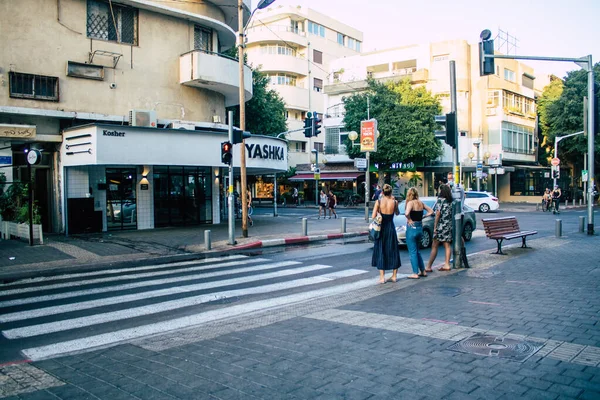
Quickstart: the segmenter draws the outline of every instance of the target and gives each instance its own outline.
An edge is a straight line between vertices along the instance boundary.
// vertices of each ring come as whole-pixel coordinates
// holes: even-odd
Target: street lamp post
[[[244,61],[245,33],[246,27],[243,22],[243,0],[238,0],[238,20],[239,42],[238,52],[239,74],[240,125],[241,132],[245,132],[245,98],[244,75]],[[246,168],[246,156],[245,139],[242,137],[240,156],[240,174],[241,186],[242,208],[242,237],[248,237],[247,221],[248,217],[247,181]],[[272,4],[276,0],[261,0],[258,4],[257,8],[253,11],[247,22],[249,23],[252,16],[257,9],[263,9]]]
[[[481,176],[478,170],[478,167],[480,163],[480,148],[481,142],[478,140],[472,143],[476,146],[476,157],[477,155],[476,162],[476,187],[477,191],[480,191],[481,183]]]

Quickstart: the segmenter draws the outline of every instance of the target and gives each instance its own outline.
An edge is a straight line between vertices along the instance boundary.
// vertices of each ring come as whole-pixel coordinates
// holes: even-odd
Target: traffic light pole
[[[232,162],[229,164],[228,173],[227,200],[228,198],[228,230],[229,238],[228,245],[235,245],[235,216],[234,212],[233,175],[233,157]],[[228,127],[229,141],[233,144],[233,111],[228,111]],[[233,146],[232,151],[233,153]]]
[[[594,75],[592,59],[591,55],[578,58],[552,57],[523,56],[509,55],[483,54],[480,56],[483,60],[488,59],[502,59],[525,60],[550,61],[573,62],[577,64],[587,72],[588,82],[588,101],[587,124],[589,129],[588,140],[588,176],[589,182],[587,190],[588,201],[587,204],[587,215],[588,219],[587,234],[594,235],[594,210],[593,193],[595,180],[594,161],[594,152],[595,148],[594,141],[595,137],[594,126],[594,105],[595,101],[594,90]]]
[[[244,4],[243,0],[238,0],[238,19],[239,41],[238,55],[239,73],[239,98],[240,102],[239,106],[240,110],[240,128],[244,133],[245,129],[245,99],[244,76],[244,37],[243,8]],[[242,211],[242,237],[248,237],[247,219],[248,217],[247,190],[246,161],[245,140],[242,139],[240,155],[240,167]]]
[[[458,163],[459,161],[459,150],[458,137],[454,139],[453,158],[453,167],[454,185],[452,191],[454,201],[453,202],[454,229],[453,236],[453,268],[462,268],[462,262],[461,251],[463,247],[462,242],[462,195],[459,188],[460,180],[460,175]],[[449,64],[450,74],[450,86],[451,112],[455,114],[458,125],[457,106],[456,71],[454,60],[450,60]],[[458,129],[454,130],[455,135]]]

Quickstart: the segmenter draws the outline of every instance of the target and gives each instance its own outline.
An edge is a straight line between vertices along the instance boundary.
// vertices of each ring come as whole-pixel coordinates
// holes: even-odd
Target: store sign
[[[256,144],[246,144],[246,149],[248,153],[248,158],[255,158],[277,160],[285,160],[284,152],[284,148],[280,146],[266,145],[266,144],[261,146]]]
[[[121,137],[125,137],[125,135],[126,133],[122,131],[110,130],[105,130],[107,129],[103,130],[103,136]]]
[[[416,166],[414,162],[396,162],[398,163],[393,163],[388,166],[388,167],[384,169],[387,171],[416,171]],[[374,167],[378,170],[380,169],[378,163],[374,163]]]
[[[366,170],[367,166],[367,162],[366,158],[355,158],[354,161],[355,168],[359,169],[360,170]]]
[[[373,119],[369,119],[371,120],[361,121],[360,147],[361,152],[377,152],[377,120]]]
[[[0,137],[17,138],[31,139],[36,137],[36,126],[26,125],[18,125],[0,124]]]
[[[501,166],[502,164],[502,154],[492,154],[488,159],[488,165],[491,166]]]

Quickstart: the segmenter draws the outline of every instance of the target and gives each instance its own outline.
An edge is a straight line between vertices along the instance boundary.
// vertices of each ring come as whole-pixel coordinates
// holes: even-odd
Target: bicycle
[[[553,214],[560,214],[559,207],[559,199],[552,199],[551,202],[551,207]]]
[[[542,198],[541,204],[541,208],[542,212],[550,211],[551,209],[551,200],[543,199]]]

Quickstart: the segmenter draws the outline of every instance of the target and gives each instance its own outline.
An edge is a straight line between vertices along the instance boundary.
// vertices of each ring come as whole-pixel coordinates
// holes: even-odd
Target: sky
[[[353,27],[363,32],[363,52],[411,44],[457,39],[464,39],[471,43],[477,43],[481,30],[490,29],[495,38],[499,29],[518,39],[516,51],[512,49],[511,54],[534,56],[569,57],[580,57],[592,54],[593,64],[600,62],[600,0],[497,0],[493,1],[453,0],[276,0],[272,7],[282,4],[306,6]],[[535,69],[536,73],[551,74],[564,77],[568,71],[580,68],[572,62],[555,62],[523,61]],[[259,3],[253,0],[253,8]]]

